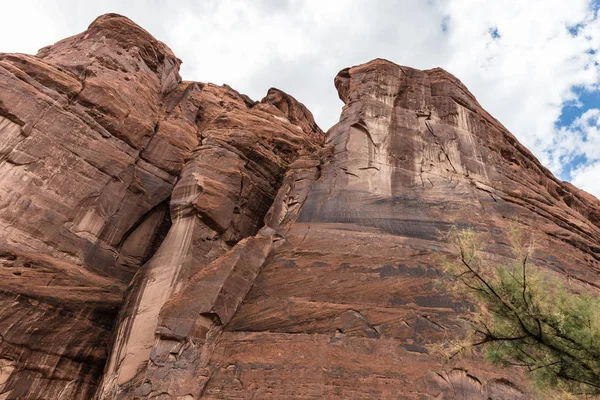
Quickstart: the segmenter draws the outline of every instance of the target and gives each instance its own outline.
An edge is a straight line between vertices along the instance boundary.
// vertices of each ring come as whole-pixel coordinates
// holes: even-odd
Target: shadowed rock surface
[[[554,176],[497,121],[486,112],[457,78],[440,69],[421,71],[379,59],[340,71],[334,82],[344,106],[339,122],[325,136],[306,107],[284,92],[272,88],[259,103],[229,87],[180,80],[179,61],[167,47],[125,17],[109,14],[97,18],[85,32],[44,48],[36,55],[0,54],[0,277],[0,399],[47,398],[267,399],[272,398],[531,399],[522,371],[498,369],[473,356],[445,365],[428,353],[427,345],[459,334],[466,326],[464,301],[434,284],[441,275],[440,255],[451,254],[440,234],[455,225],[470,226],[490,235],[485,251],[499,260],[511,257],[503,232],[510,221],[536,234],[539,247],[534,263],[564,279],[597,290],[600,280],[600,201]]]

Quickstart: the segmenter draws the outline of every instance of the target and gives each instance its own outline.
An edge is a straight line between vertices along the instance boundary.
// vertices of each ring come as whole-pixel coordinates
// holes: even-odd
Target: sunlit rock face
[[[523,371],[492,368],[477,354],[446,365],[429,353],[428,346],[459,335],[467,327],[465,301],[440,286],[443,257],[451,254],[442,234],[453,226],[472,227],[488,236],[485,251],[499,262],[511,257],[504,232],[509,221],[536,235],[538,248],[534,262],[564,280],[597,289],[600,264],[600,201],[553,176],[500,123],[487,114],[460,81],[441,69],[421,71],[379,59],[341,71],[333,81],[344,104],[340,121],[325,136],[306,107],[287,94],[272,87],[259,103],[227,86],[181,81],[178,60],[168,47],[126,18],[111,13],[97,18],[86,31],[41,50],[36,56],[0,53],[0,399],[101,398],[229,399],[234,398],[384,398],[531,399]]]
[[[539,247],[534,262],[541,267],[556,272],[560,279],[584,281],[587,287],[596,287],[600,255],[599,200],[553,177],[504,127],[483,110],[472,95],[455,77],[440,69],[421,71],[382,60],[376,60],[341,71],[334,81],[344,105],[339,123],[329,130],[321,158],[320,173],[283,242],[270,255],[247,296],[220,337],[210,364],[214,369],[203,393],[205,398],[242,398],[253,394],[258,398],[393,398],[520,399],[532,397],[522,371],[494,369],[476,356],[444,365],[429,353],[428,346],[457,336],[466,326],[464,301],[440,287],[443,257],[452,254],[442,235],[453,226],[474,228],[489,237],[485,250],[498,262],[511,257],[504,231],[510,221],[535,234]]]
[[[0,398],[90,398],[97,392],[119,397],[124,385],[144,374],[152,352],[161,309],[194,275],[245,238],[257,233],[280,188],[289,165],[301,156],[315,154],[324,138],[307,109],[287,94],[277,91],[278,106],[269,98],[257,103],[227,86],[182,81],[178,72],[180,62],[167,47],[125,17],[104,14],[84,32],[41,50],[36,56],[1,54],[0,64],[0,275]]]

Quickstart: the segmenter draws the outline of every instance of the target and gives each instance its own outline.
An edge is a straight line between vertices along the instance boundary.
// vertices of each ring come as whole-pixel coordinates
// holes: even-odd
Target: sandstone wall
[[[426,347],[463,333],[469,304],[440,286],[442,257],[452,254],[441,234],[454,226],[473,228],[488,236],[485,252],[500,263],[512,257],[504,232],[510,221],[537,235],[538,248],[533,263],[583,290],[597,290],[600,283],[600,201],[554,176],[497,121],[486,112],[458,79],[441,69],[421,71],[379,59],[341,71],[333,81],[344,104],[340,121],[324,136],[308,109],[289,95],[272,87],[259,103],[225,85],[182,81],[178,71],[180,62],[167,47],[125,17],[109,14],[97,18],[85,32],[44,48],[36,56],[0,53],[0,398],[149,398],[164,399],[387,398],[526,399],[532,396],[522,371],[497,369],[475,355],[444,365]]]
[[[256,234],[282,182],[287,166],[302,154],[313,154],[324,138],[306,108],[282,91],[277,98],[288,106],[282,111],[268,97],[257,103],[227,86],[182,81],[178,73],[180,62],[167,47],[125,17],[109,14],[97,18],[85,32],[40,50],[38,55],[0,54],[0,248],[0,392],[4,398],[90,398],[96,391],[110,348],[112,352],[105,381],[120,385],[140,373],[149,359],[160,308],[193,275],[244,238]]]

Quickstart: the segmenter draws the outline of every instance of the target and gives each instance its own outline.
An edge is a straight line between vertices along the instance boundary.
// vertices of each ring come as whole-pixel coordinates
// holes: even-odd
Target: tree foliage
[[[449,238],[458,256],[456,261],[448,265],[448,272],[457,288],[466,293],[475,310],[472,319],[473,331],[468,340],[468,346],[462,343],[457,350],[475,346],[483,346],[490,361],[507,366],[522,366],[528,370],[539,387],[548,387],[575,394],[600,394],[600,301],[588,294],[577,294],[569,292],[563,283],[531,266],[530,262],[535,246],[534,241],[521,230],[511,227],[507,235],[510,240],[515,260],[504,265],[495,265],[484,259],[481,250],[481,238],[472,230],[455,230],[450,233]]]

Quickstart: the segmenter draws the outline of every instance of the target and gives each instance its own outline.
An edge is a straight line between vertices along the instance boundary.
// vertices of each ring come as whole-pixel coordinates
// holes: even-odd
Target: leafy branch
[[[515,258],[506,265],[493,265],[481,256],[481,238],[472,230],[452,230],[447,236],[457,255],[457,259],[446,267],[448,274],[453,280],[455,287],[466,293],[468,300],[476,306],[471,319],[473,329],[466,341],[448,355],[451,359],[469,347],[485,347],[489,361],[506,366],[520,366],[526,368],[540,387],[548,387],[569,393],[595,395],[600,393],[600,301],[588,294],[577,294],[569,292],[565,286],[544,273],[533,268],[529,263],[536,245],[533,238],[517,228],[511,227],[507,233]]]

